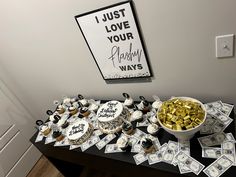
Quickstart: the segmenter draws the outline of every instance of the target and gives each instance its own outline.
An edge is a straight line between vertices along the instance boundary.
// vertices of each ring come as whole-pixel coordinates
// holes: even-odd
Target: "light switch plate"
[[[229,35],[216,36],[215,40],[216,46],[216,57],[219,58],[229,57],[233,57],[234,53],[234,34],[227,34]]]

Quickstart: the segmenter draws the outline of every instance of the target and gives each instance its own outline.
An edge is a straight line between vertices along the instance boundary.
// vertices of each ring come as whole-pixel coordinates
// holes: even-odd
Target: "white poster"
[[[146,52],[144,49],[143,44],[141,40],[140,32],[137,26],[133,10],[132,1],[127,1],[107,7],[76,16],[75,18],[84,37],[89,48],[100,71],[102,75],[105,80],[129,78],[150,77],[151,75],[149,67],[147,60]]]

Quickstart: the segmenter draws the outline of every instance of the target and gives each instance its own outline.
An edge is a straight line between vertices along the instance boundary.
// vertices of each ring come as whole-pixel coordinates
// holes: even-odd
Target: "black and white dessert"
[[[140,109],[143,113],[144,114],[145,114],[150,111],[148,100],[147,102],[146,99],[142,96],[138,97],[142,100],[141,101],[138,105],[139,111]]]
[[[141,145],[145,153],[151,153],[155,151],[155,147],[151,139],[147,138],[143,138],[141,141]]]
[[[84,120],[78,120],[69,126],[67,130],[67,134],[66,134],[69,141],[70,142],[73,144],[78,145],[83,143],[88,139],[89,139],[93,132],[93,126],[91,124]]]
[[[122,129],[123,133],[127,134],[128,135],[132,135],[134,133],[134,129],[132,124],[129,122],[124,122],[122,126]]]
[[[128,137],[124,136],[122,136],[119,138],[118,139],[116,143],[118,148],[119,148],[124,151],[128,149],[129,145],[129,141]]]
[[[147,132],[152,135],[156,135],[159,129],[159,126],[156,124],[149,124],[147,128]]]
[[[138,109],[136,105],[134,105],[134,111],[131,115],[131,119],[130,117],[131,121],[142,122],[143,120],[143,112]]]
[[[88,100],[84,98],[80,93],[78,96],[79,101],[83,106],[88,107],[89,105]]]
[[[129,112],[127,108],[123,107],[122,103],[121,103],[118,101],[109,101],[100,107],[97,112],[98,121],[98,125],[102,132],[107,133],[113,133],[118,132],[122,129],[122,125],[124,121],[129,119]]]
[[[129,108],[133,108],[133,103],[134,103],[133,99],[128,95],[130,94],[124,93],[123,92],[123,96],[126,98],[123,104],[125,104],[123,105]]]

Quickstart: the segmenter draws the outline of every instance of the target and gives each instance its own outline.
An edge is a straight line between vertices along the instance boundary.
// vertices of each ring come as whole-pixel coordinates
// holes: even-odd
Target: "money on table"
[[[206,168],[202,171],[209,177],[219,177],[221,175],[234,164],[233,163],[229,158],[226,157],[228,156],[223,155],[220,157],[211,164]]]

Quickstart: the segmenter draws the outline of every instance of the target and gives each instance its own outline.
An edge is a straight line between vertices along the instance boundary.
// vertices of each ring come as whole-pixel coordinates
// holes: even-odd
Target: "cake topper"
[[[143,96],[139,96],[139,97],[142,101],[146,101],[145,97]]]
[[[62,118],[58,115],[54,115],[54,119],[53,122],[54,124],[58,123],[58,121]]]
[[[78,99],[81,100],[85,98],[80,94],[78,94]]]
[[[133,110],[135,111],[139,110],[137,106],[137,105],[134,104],[134,106]]]
[[[82,103],[80,102],[78,102],[78,108],[80,108],[84,107]]]
[[[129,98],[130,98],[129,94],[127,93],[122,93],[123,96],[128,99]]]
[[[156,95],[152,95],[152,96],[155,101],[160,101],[160,98]]]
[[[39,126],[43,125],[45,123],[41,120],[36,120],[36,125]]]
[[[50,116],[51,115],[53,115],[53,111],[49,110],[48,111],[47,109],[46,114]]]
[[[53,103],[53,104],[57,106],[61,103],[57,100],[54,100]]]
[[[36,129],[41,130],[42,125],[44,125],[44,122],[41,120],[36,120]]]
[[[143,104],[144,106],[148,106],[150,104],[145,100],[144,99]]]

